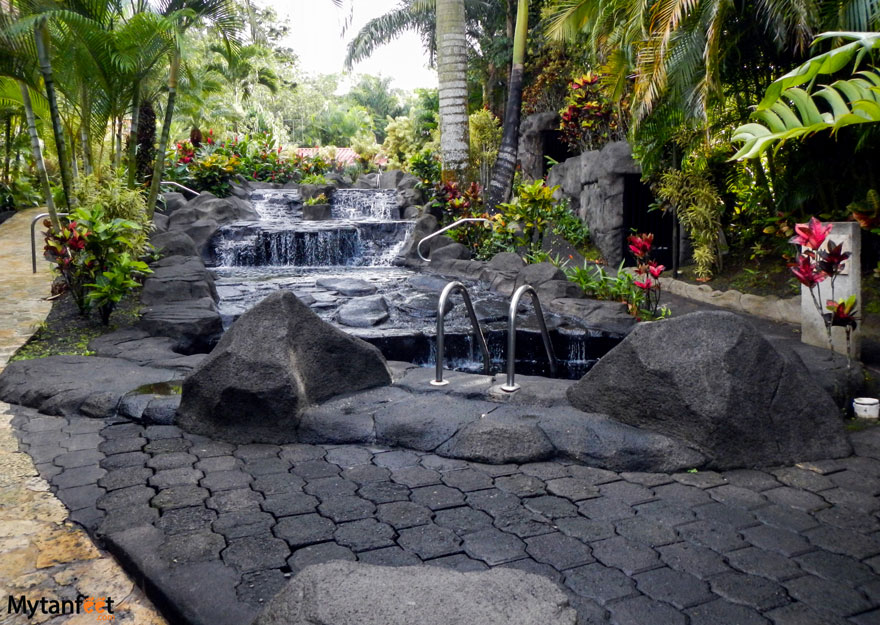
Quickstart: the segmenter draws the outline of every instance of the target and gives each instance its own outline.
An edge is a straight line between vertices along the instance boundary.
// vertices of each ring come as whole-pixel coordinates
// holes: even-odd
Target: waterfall
[[[386,221],[397,219],[399,215],[394,215],[397,210],[396,199],[397,195],[394,189],[337,189],[333,195],[331,203],[334,218],[356,221]]]
[[[222,267],[327,267],[342,266],[383,267],[390,266],[403,247],[414,226],[413,222],[391,219],[397,209],[395,190],[339,189],[334,193],[332,204],[333,219],[325,221],[306,221],[302,220],[301,197],[299,190],[256,190],[250,198],[260,217],[260,222],[238,222],[223,226],[214,236],[211,243],[215,264]]]

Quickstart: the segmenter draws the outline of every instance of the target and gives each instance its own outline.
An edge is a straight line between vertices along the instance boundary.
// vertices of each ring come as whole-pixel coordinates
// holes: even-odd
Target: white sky
[[[343,73],[343,63],[347,43],[361,27],[371,19],[388,12],[397,5],[398,0],[346,0],[344,9],[337,9],[330,0],[257,0],[260,4],[273,6],[280,16],[290,17],[291,35],[285,44],[290,46],[300,58],[300,68],[311,74]],[[356,65],[352,73],[388,76],[393,77],[393,86],[406,91],[421,87],[437,87],[436,71],[428,68],[428,60],[418,36],[414,31],[407,31],[392,43],[377,49],[370,58]],[[352,23],[343,38],[342,31],[344,21],[350,13],[353,2]]]

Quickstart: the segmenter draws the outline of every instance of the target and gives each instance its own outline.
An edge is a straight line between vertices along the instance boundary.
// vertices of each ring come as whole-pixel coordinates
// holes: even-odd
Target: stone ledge
[[[708,284],[696,285],[672,278],[661,278],[660,282],[663,290],[671,294],[737,312],[745,313],[773,321],[785,323],[800,324],[801,320],[800,297],[786,298],[781,298],[774,296],[760,296],[742,293],[734,289],[725,291],[713,290]]]

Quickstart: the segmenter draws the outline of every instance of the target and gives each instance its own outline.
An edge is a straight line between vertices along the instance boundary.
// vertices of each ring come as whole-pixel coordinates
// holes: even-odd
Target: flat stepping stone
[[[377,290],[375,286],[365,280],[350,278],[319,278],[316,282],[316,286],[334,291],[342,295],[352,297],[366,296],[374,294]]]

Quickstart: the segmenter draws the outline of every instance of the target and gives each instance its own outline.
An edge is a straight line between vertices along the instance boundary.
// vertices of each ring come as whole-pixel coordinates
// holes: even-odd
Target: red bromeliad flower
[[[646,277],[643,281],[635,280],[634,285],[644,290],[650,290],[654,285],[651,279]]]
[[[826,279],[829,275],[820,270],[816,267],[808,256],[801,254],[796,258],[796,264],[791,267],[792,272],[801,284],[811,289],[820,282]]]
[[[813,249],[818,250],[824,243],[828,234],[832,229],[832,224],[823,225],[816,217],[811,217],[810,222],[803,224],[796,224],[795,229],[796,235],[790,239],[791,243]]]
[[[642,259],[648,256],[651,250],[654,236],[652,232],[647,234],[630,235],[627,240],[629,244],[629,248],[632,254],[638,259]]]

